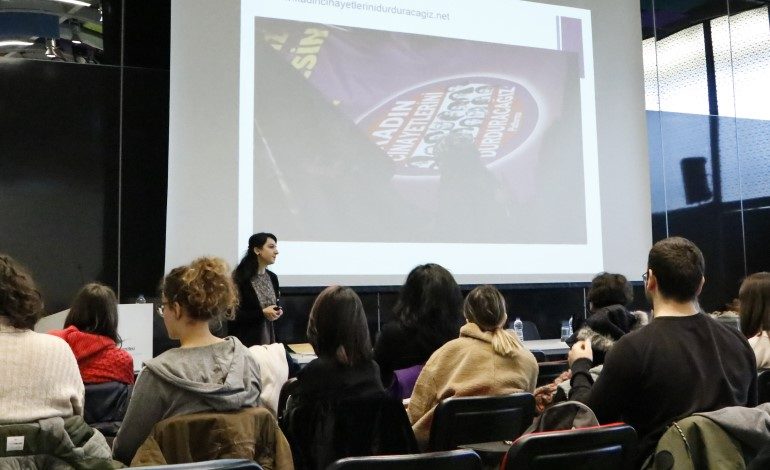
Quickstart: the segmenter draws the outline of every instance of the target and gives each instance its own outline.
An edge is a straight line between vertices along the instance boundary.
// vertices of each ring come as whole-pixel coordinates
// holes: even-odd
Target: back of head
[[[505,356],[514,356],[517,349],[524,347],[515,336],[507,332],[504,328],[507,322],[507,315],[505,301],[499,290],[489,285],[482,285],[473,289],[466,297],[463,306],[463,313],[468,322],[475,324],[482,330],[493,334],[492,346],[496,353]]]
[[[652,272],[657,280],[658,290],[663,297],[679,302],[686,302],[695,300],[699,292],[705,271],[705,263],[702,253],[694,243],[682,237],[670,237],[657,242],[649,252],[648,261],[648,267]]]
[[[628,306],[633,300],[633,292],[632,287],[625,276],[621,274],[617,274],[602,272],[594,277],[587,295],[587,300],[591,302],[593,310],[613,305],[619,305]]]
[[[394,309],[394,313],[399,322],[406,327],[431,329],[448,338],[456,337],[459,324],[462,305],[462,292],[450,272],[441,266],[433,263],[428,263],[414,268],[409,274],[400,291],[398,299]]]
[[[360,298],[351,288],[340,286],[330,286],[323,290],[316,299],[311,310],[307,328],[308,339],[319,357],[326,357],[333,358],[341,364],[350,365],[358,365],[372,358],[372,350],[365,313]]]
[[[109,337],[117,343],[121,342],[117,330],[118,324],[117,299],[113,289],[98,283],[91,283],[84,286],[75,296],[64,324],[65,327],[74,326],[82,331]]]
[[[475,288],[467,295],[463,305],[463,314],[468,321],[477,324],[482,331],[493,331],[505,325],[507,318],[506,308],[504,299],[501,293],[494,287],[490,285],[483,285]]]
[[[740,318],[741,330],[746,337],[752,337],[758,334],[762,331],[770,331],[770,273],[766,272],[758,272],[747,277],[743,282],[739,290]]]
[[[12,258],[8,255],[0,254],[0,315],[6,323],[15,328],[24,329],[33,329],[42,311],[43,305],[41,296],[37,289],[33,280],[27,271]]]
[[[170,303],[177,302],[186,309],[190,319],[197,321],[204,321],[228,319],[233,319],[238,303],[238,296],[236,288],[230,275],[230,269],[226,262],[220,258],[210,257],[203,257],[195,260],[188,265],[175,268],[163,279],[160,289],[162,296]]]

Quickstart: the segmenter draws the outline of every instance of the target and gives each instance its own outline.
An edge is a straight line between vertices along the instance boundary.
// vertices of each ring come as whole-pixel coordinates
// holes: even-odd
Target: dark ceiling
[[[641,0],[642,35],[644,39],[655,37],[661,39],[688,27],[720,16],[731,15],[769,4],[770,0]]]

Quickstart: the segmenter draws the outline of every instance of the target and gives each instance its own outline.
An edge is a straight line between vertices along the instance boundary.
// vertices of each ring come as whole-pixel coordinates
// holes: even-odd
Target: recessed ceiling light
[[[24,41],[18,40],[3,40],[5,41],[0,41],[0,47],[5,46],[30,46],[34,44],[33,42]]]
[[[92,5],[88,2],[77,0],[52,0],[61,3],[65,3],[80,6],[86,7],[90,7]]]
[[[49,39],[46,44],[45,56],[49,58],[56,58],[56,51],[55,53],[56,44],[54,39]]]

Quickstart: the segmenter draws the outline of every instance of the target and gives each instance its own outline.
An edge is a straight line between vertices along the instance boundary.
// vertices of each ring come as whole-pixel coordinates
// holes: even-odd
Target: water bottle
[[[573,334],[573,319],[571,316],[568,323],[568,337],[571,337]]]
[[[516,335],[520,341],[524,341],[523,322],[517,317],[514,322],[513,324],[513,328]]]
[[[137,298],[136,297],[135,303],[142,304],[146,303],[146,299],[143,294],[140,293]]]
[[[565,341],[566,340],[572,335],[571,330],[571,322],[567,320],[561,322],[561,341]]]

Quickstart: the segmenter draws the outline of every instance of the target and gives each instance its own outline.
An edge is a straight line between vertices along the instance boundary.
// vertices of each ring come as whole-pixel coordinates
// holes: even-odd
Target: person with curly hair
[[[83,414],[84,396],[84,387],[75,357],[66,342],[57,337],[32,331],[43,310],[43,302],[32,278],[14,259],[7,255],[0,254],[0,377],[0,424],[27,423],[46,418],[58,417],[65,418]]]
[[[258,406],[261,389],[259,367],[247,348],[235,337],[218,338],[209,331],[210,320],[232,319],[238,303],[237,291],[226,263],[222,259],[205,257],[194,260],[190,265],[174,268],[162,281],[161,288],[162,305],[158,308],[170,337],[180,341],[180,347],[172,349],[148,361],[137,379],[125,418],[113,446],[113,457],[129,465],[140,445],[148,436],[156,423],[169,417],[209,411],[223,412]]]

